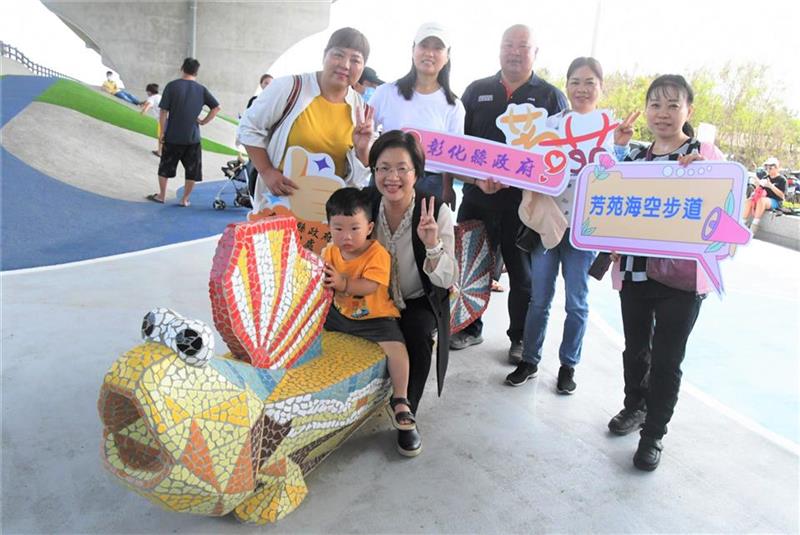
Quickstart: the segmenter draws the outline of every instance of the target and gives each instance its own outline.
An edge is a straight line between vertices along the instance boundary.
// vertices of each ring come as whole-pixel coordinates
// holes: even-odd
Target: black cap
[[[359,80],[359,83],[362,83],[366,81],[379,85],[385,82],[379,79],[374,69],[370,67],[364,67],[362,74]]]

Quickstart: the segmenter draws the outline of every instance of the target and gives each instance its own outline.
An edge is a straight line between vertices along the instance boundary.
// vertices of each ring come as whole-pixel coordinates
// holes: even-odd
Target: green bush
[[[152,117],[131,109],[120,102],[116,102],[79,83],[61,78],[52,85],[35,100],[69,108],[107,123],[154,138],[157,132],[157,121]],[[204,150],[229,155],[237,155],[236,151],[226,146],[203,137],[200,144]]]

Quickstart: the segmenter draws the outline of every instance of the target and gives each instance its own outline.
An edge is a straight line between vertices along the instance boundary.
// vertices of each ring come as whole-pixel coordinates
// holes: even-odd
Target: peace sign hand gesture
[[[374,108],[365,104],[365,106],[357,108],[356,113],[356,124],[355,124],[352,137],[357,156],[366,167],[368,164],[368,156],[372,141],[373,133],[373,128]]]
[[[420,240],[425,244],[426,248],[433,248],[439,243],[438,230],[438,225],[434,216],[435,207],[434,202],[434,197],[431,197],[427,200],[423,198],[421,204],[421,215],[417,231]]]
[[[633,125],[640,114],[640,110],[632,113],[614,130],[614,141],[615,145],[624,146],[628,145],[633,135]]]

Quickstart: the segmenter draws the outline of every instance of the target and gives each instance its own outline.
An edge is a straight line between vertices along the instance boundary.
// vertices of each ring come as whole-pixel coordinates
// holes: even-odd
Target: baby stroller
[[[239,158],[239,159],[228,161],[226,165],[221,168],[222,171],[228,179],[219,190],[213,201],[213,208],[216,210],[224,210],[227,206],[226,202],[222,199],[222,195],[229,185],[232,185],[235,191],[233,201],[233,205],[239,207],[252,208],[252,204],[248,186],[248,182],[251,180],[250,175],[255,175],[256,171],[253,165],[250,161],[246,162]]]

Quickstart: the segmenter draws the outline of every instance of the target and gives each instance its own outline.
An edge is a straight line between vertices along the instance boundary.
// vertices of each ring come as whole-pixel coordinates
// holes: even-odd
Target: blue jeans
[[[580,362],[582,343],[588,318],[588,271],[595,257],[595,252],[576,249],[569,243],[569,228],[556,248],[546,250],[540,243],[531,255],[531,298],[528,306],[524,329],[523,360],[533,364],[538,364],[542,357],[542,351],[549,315],[549,311],[555,291],[555,286],[560,262],[565,284],[565,304],[566,316],[559,353],[559,358],[562,365],[574,367]]]
[[[114,95],[119,98],[135,105],[140,105],[141,103],[137,98],[130,93],[124,90],[120,90]]]

